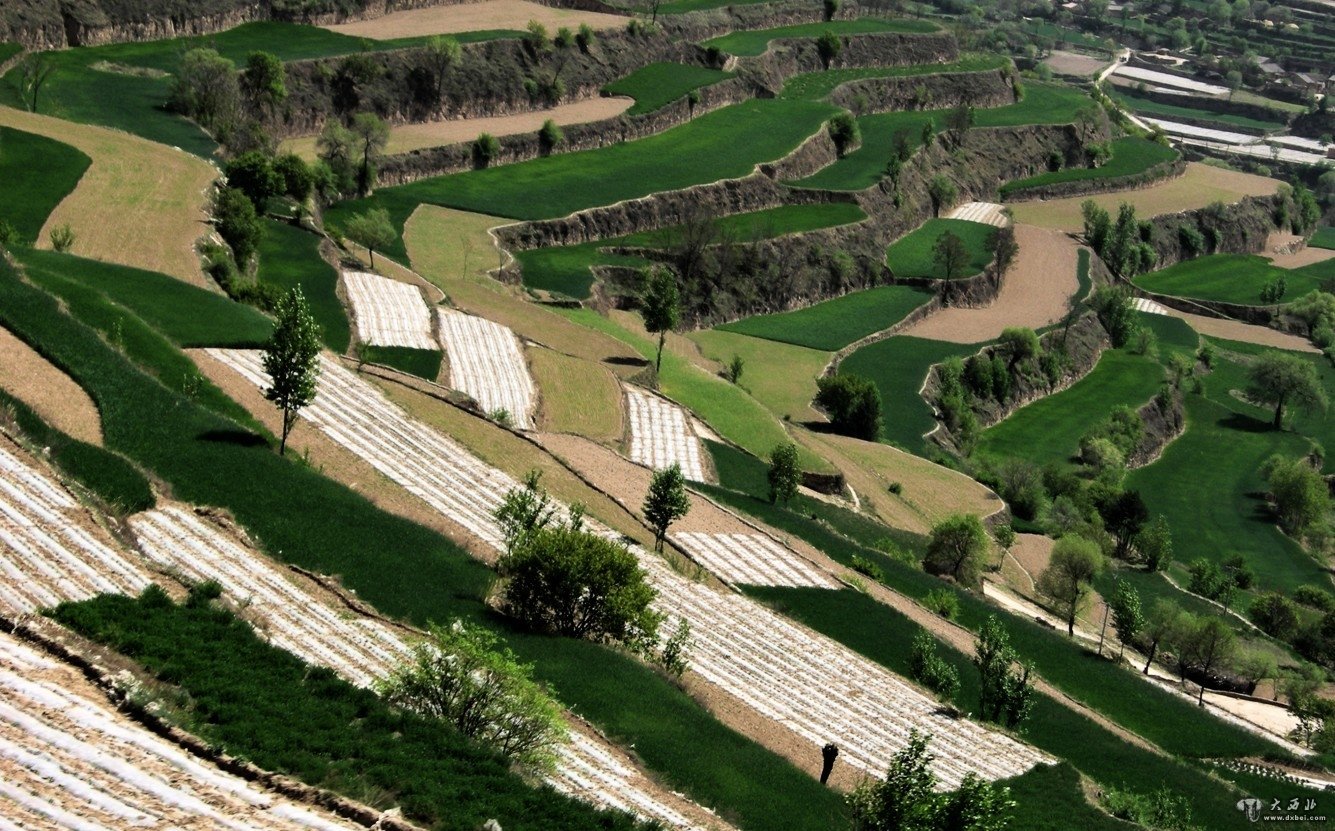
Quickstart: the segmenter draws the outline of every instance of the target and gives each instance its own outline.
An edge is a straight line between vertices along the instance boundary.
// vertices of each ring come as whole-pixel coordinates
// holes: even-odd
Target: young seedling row
[[[433,341],[430,312],[419,290],[413,286],[373,274],[358,272],[345,272],[343,277],[359,339],[368,345],[433,350],[437,347]]]
[[[656,470],[678,464],[686,478],[693,481],[707,481],[701,459],[701,449],[699,441],[689,424],[685,411],[667,400],[632,387],[626,387],[627,409],[630,433],[629,455],[632,461]]]
[[[681,532],[670,535],[672,539],[681,545],[693,559],[721,578],[737,584],[827,588],[841,588],[836,581],[793,552],[766,536],[758,534]]]
[[[440,343],[449,358],[450,386],[472,396],[488,414],[505,411],[513,427],[530,430],[533,425],[532,413],[537,395],[519,340],[509,328],[483,318],[447,309],[437,309]]]

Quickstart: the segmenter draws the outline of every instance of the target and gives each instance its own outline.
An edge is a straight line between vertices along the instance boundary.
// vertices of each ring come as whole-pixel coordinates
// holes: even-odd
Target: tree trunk
[[[1073,603],[1067,617],[1068,633],[1068,637],[1073,638],[1074,636],[1074,621],[1076,617],[1076,608],[1077,604]]]
[[[1283,410],[1284,404],[1284,399],[1282,396],[1276,405],[1274,418],[1272,423],[1272,427],[1277,430],[1282,429]]]
[[[1147,676],[1158,647],[1158,642],[1156,641],[1151,644],[1148,658],[1142,674]]]
[[[286,445],[294,419],[290,411],[285,409],[282,416],[282,433],[280,441],[280,456],[285,455],[285,449]]]
[[[658,334],[660,334],[655,365],[656,373],[661,371],[661,362],[667,330],[665,329]]]

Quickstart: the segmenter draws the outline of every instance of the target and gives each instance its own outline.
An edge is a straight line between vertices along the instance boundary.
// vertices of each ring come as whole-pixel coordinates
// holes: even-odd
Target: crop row
[[[417,287],[372,274],[357,272],[345,272],[343,278],[355,321],[359,339],[368,345],[433,350],[437,348],[432,337],[430,311]]]
[[[706,481],[702,463],[700,443],[689,423],[685,411],[667,400],[632,387],[626,387],[627,409],[630,436],[629,455],[632,461],[655,470],[666,468],[675,463],[679,465],[684,476],[691,481]]]
[[[483,318],[447,309],[438,309],[440,343],[449,358],[450,387],[471,395],[488,414],[504,409],[514,426],[520,429],[532,429],[536,392],[519,340],[509,328]]]
[[[766,536],[758,534],[681,532],[673,535],[673,539],[683,547],[692,558],[721,578],[737,584],[783,586],[807,586],[825,588],[839,588],[837,583],[810,563]]]

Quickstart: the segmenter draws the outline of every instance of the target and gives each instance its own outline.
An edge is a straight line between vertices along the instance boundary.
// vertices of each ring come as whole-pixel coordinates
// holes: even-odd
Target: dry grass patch
[[[486,270],[497,267],[500,256],[488,229],[508,221],[485,215],[422,204],[405,223],[404,240],[412,263],[417,272],[445,292],[457,308],[507,326],[523,338],[573,356],[597,362],[612,360],[632,369],[642,359],[631,347],[608,335],[587,329],[527,300],[514,289],[500,284],[485,275]]]
[[[31,408],[51,426],[78,440],[101,446],[103,441],[99,411],[90,396],[72,379],[7,330],[0,327],[0,386]]]
[[[164,273],[198,286],[213,287],[202,273],[194,242],[207,233],[206,192],[219,173],[213,165],[190,154],[131,135],[103,128],[0,107],[0,125],[35,133],[71,145],[89,156],[93,162],[72,193],[50,215],[41,233],[39,247],[49,247],[50,230],[68,223],[77,235],[71,252],[77,255]]]
[[[495,30],[524,30],[531,19],[537,21],[552,31],[563,26],[576,30],[582,22],[598,30],[622,28],[628,19],[618,15],[556,8],[522,0],[487,0],[483,2],[468,2],[401,11],[371,19],[327,26],[329,30],[351,36],[382,40],[430,35]]]
[[[799,440],[835,465],[864,502],[881,520],[892,527],[924,534],[936,523],[953,514],[972,514],[985,517],[1001,509],[1004,504],[992,491],[966,476],[885,444],[866,442],[838,435],[805,431],[794,431]],[[892,493],[890,489],[896,482],[900,488],[900,494]]]
[[[703,330],[689,334],[689,339],[695,343],[706,358],[726,367],[735,354],[744,360],[744,369],[740,382],[747,391],[776,415],[796,421],[823,421],[824,417],[810,406],[817,392],[816,380],[832,357],[832,353],[718,330]]]
[[[635,104],[634,99],[623,97],[598,97],[560,105],[553,108],[503,116],[444,120],[391,126],[386,152],[390,154],[408,153],[415,150],[472,141],[484,132],[500,137],[538,131],[548,119],[561,126],[599,121],[619,116]],[[311,162],[318,157],[317,138],[312,135],[286,140],[282,145],[282,150],[294,152]]]
[[[1263,196],[1273,194],[1280,183],[1275,179],[1190,162],[1183,175],[1148,187],[1091,196],[1080,196],[1053,200],[1015,203],[1011,206],[1015,222],[1078,233],[1084,228],[1080,205],[1089,198],[1115,214],[1122,202],[1132,203],[1141,217],[1148,217],[1202,208],[1216,201],[1234,204],[1246,196]]]
[[[604,366],[541,347],[530,347],[527,351],[530,368],[541,394],[538,429],[544,432],[572,433],[603,443],[614,443],[622,437],[625,429],[620,386],[615,375]]]

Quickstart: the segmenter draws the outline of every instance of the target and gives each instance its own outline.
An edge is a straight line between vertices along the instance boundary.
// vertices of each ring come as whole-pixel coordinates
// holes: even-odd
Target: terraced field
[[[890,67],[861,67],[838,69],[794,75],[786,80],[781,95],[786,98],[809,100],[823,100],[839,86],[854,81],[879,78],[907,77],[953,73],[978,72],[1010,66],[1009,60],[999,55],[975,54],[965,56],[956,62]]]
[[[937,27],[930,22],[910,19],[884,20],[863,18],[852,20],[837,20],[824,23],[800,24],[756,31],[739,31],[703,42],[706,47],[714,47],[728,54],[740,56],[756,56],[765,52],[772,41],[784,39],[815,38],[826,32],[830,32],[836,35],[850,35],[889,32],[915,34],[924,34],[938,31]]]
[[[652,112],[686,96],[693,91],[733,77],[733,73],[702,67],[666,62],[660,62],[646,66],[603,88],[604,94],[627,96],[635,100],[635,104],[627,112],[628,116]]]
[[[836,351],[864,337],[889,328],[927,301],[930,296],[925,292],[908,286],[883,286],[852,293],[798,310],[768,315],[759,315],[717,327],[719,331],[736,333],[824,351]]]
[[[1319,288],[1332,271],[1326,263],[1320,263],[1295,269],[1282,269],[1272,266],[1267,258],[1253,255],[1214,254],[1183,262],[1162,270],[1136,277],[1135,285],[1160,294],[1249,305],[1264,305],[1260,295],[1267,284],[1282,278],[1287,286],[1285,299],[1294,299]]]
[[[1001,189],[1001,197],[1005,199],[1021,195],[1026,190],[1065,182],[1092,181],[1133,175],[1145,172],[1157,165],[1170,162],[1177,157],[1176,151],[1148,140],[1134,137],[1128,137],[1112,142],[1112,157],[1109,162],[1098,168],[1068,168],[1009,183]]]
[[[976,275],[989,265],[993,258],[993,239],[996,231],[993,227],[982,223],[953,219],[930,219],[920,227],[888,247],[885,261],[896,277],[945,279],[947,275],[943,273],[935,257],[934,250],[938,240],[948,232],[963,241],[969,257],[961,273],[952,277],[957,279]]]

